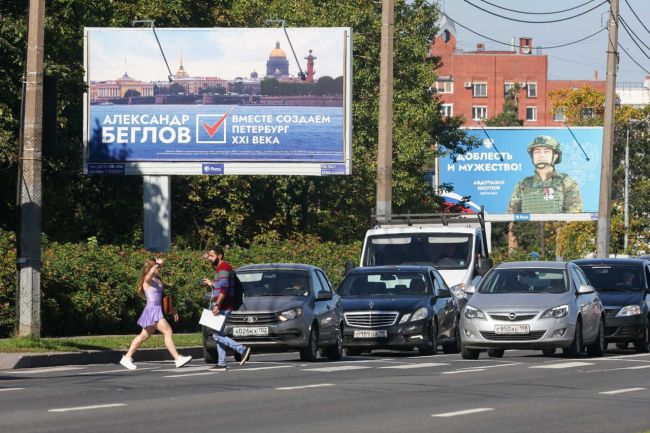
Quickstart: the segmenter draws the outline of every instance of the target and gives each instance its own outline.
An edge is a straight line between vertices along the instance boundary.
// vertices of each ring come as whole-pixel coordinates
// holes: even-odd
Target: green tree
[[[518,95],[520,88],[519,83],[510,88],[505,96],[503,107],[503,111],[497,115],[485,121],[486,126],[496,127],[523,126],[523,120],[518,118],[518,112],[519,108],[518,101]]]

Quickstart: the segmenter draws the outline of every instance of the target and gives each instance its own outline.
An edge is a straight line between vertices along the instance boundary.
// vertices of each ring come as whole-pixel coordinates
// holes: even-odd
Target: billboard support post
[[[614,114],[615,109],[614,105],[618,52],[617,48],[618,34],[619,0],[611,0],[610,5],[609,28],[605,100],[601,171],[599,207],[596,240],[596,257],[603,258],[609,257],[611,232],[610,222],[611,202],[612,170],[614,134],[615,123]]]
[[[144,216],[144,245],[146,250],[158,252],[169,252],[171,243],[171,215],[170,176],[143,176]]]

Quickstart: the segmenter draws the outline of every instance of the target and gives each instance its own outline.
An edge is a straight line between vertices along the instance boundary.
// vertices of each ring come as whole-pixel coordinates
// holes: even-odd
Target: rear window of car
[[[583,264],[579,265],[587,276],[592,286],[599,291],[640,291],[643,287],[643,276],[641,266],[627,265]]]
[[[258,271],[238,271],[237,275],[242,283],[243,290],[246,297],[267,296],[308,296],[310,289],[308,272],[299,270],[260,270]]]
[[[341,297],[390,296],[416,296],[430,294],[431,290],[427,284],[425,274],[418,272],[378,272],[376,273],[363,273],[349,274],[342,283],[337,292]]]
[[[486,276],[481,282],[478,288],[478,293],[494,294],[517,293],[562,293],[569,290],[569,281],[565,269],[554,269],[516,268],[514,269],[495,269]]]

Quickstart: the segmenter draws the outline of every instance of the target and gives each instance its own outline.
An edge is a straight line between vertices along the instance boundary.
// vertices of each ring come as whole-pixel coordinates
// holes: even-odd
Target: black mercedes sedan
[[[440,274],[432,266],[378,266],[362,267],[351,270],[339,286],[337,292],[341,296],[344,321],[343,330],[343,345],[348,355],[358,355],[365,351],[376,349],[403,350],[417,348],[423,354],[435,354],[440,343],[445,353],[455,353],[459,352],[460,338],[458,325],[460,316],[458,305]]]

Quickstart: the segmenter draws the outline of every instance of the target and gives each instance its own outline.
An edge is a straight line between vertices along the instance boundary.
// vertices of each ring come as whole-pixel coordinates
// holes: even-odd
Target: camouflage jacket
[[[549,179],[543,180],[536,174],[527,177],[517,183],[512,194],[508,209],[508,213],[564,213],[583,212],[583,207],[581,195],[579,187],[575,180],[565,173],[560,173],[554,172]]]

